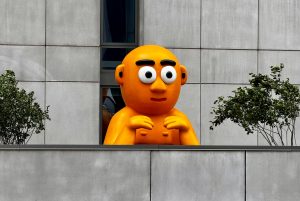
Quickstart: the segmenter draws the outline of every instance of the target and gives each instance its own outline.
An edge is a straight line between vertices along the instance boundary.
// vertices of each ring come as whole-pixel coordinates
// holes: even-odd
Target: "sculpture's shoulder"
[[[115,121],[124,120],[129,118],[134,115],[134,111],[130,108],[126,106],[126,107],[123,108],[113,115],[112,119],[111,120],[111,121]]]
[[[169,112],[168,116],[178,116],[188,119],[186,115],[182,112],[176,108],[174,108]]]
[[[191,123],[187,116],[182,112],[175,108],[170,111],[171,112],[170,116],[174,116],[181,117],[185,123],[188,127],[188,129],[182,132],[180,136],[180,140],[181,144],[186,145],[200,145],[200,141],[199,141]]]
[[[115,141],[122,131],[124,127],[127,123],[129,118],[131,117],[133,112],[132,109],[128,108],[129,107],[124,107],[116,113],[115,113],[110,121],[105,137],[104,144],[114,144],[115,142]]]

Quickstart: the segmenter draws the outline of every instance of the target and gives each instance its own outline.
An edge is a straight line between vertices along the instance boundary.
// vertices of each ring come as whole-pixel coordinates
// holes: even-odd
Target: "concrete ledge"
[[[297,189],[300,185],[300,147],[259,147],[253,146],[249,147],[235,146],[111,146],[89,145],[0,145],[0,200],[11,201],[28,201],[37,200],[50,201],[54,200],[65,201],[97,200],[114,201],[175,201],[179,200],[196,201],[200,200],[211,201],[219,200],[226,201],[286,200],[291,201],[298,200],[300,193]]]
[[[58,151],[64,151],[62,150],[69,151],[260,151],[267,151],[276,152],[280,151],[287,152],[296,152],[300,151],[300,146],[240,146],[217,146],[213,145],[205,146],[191,146],[157,145],[99,145],[0,145],[0,151],[9,150],[17,150],[22,151],[28,150],[45,151],[43,150],[49,151],[53,150]]]
[[[54,151],[0,151],[0,161],[2,161],[0,165],[0,200],[11,201],[84,201],[109,200],[148,201],[149,196],[150,182],[149,174],[150,170],[150,156],[148,152],[125,152],[121,151],[115,152],[66,151],[68,152]]]

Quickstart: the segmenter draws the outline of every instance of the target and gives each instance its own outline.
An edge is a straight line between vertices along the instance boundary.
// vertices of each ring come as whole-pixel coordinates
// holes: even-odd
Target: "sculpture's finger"
[[[140,128],[150,129],[150,131],[153,127],[153,125],[147,122],[143,122],[140,126]]]
[[[188,128],[187,124],[183,122],[177,122],[179,121],[172,123],[171,123],[167,125],[167,128],[170,129],[177,129],[184,130],[188,129]]]
[[[176,119],[168,119],[170,120],[165,120],[164,123],[165,128],[168,124],[176,122]]]
[[[144,121],[150,123],[153,127],[154,124],[151,118],[150,118],[146,116],[141,116],[141,119]]]
[[[176,116],[169,116],[165,118],[165,121],[167,121],[171,119],[174,119],[175,117],[175,119],[179,117]]]

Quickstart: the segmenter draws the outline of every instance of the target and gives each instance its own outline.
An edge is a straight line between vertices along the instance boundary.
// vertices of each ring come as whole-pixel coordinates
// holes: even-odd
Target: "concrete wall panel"
[[[204,83],[248,83],[249,78],[249,73],[257,73],[257,51],[239,50],[201,50],[201,82]]]
[[[162,1],[158,0],[144,0],[144,9],[143,14],[144,20],[140,23],[143,23],[144,39],[144,44],[157,44],[168,47],[191,48],[200,48],[200,10],[201,0],[166,0]]]
[[[261,0],[259,8],[259,17],[260,21],[259,26],[259,48],[264,49],[269,49],[300,50],[300,25],[300,2],[297,0]]]
[[[265,74],[269,74],[271,73],[270,66],[275,65],[280,65],[282,62],[285,66],[282,72],[282,79],[290,78],[290,82],[294,84],[300,84],[300,70],[299,66],[300,60],[300,51],[260,51],[259,54],[259,58],[258,71],[261,73]]]
[[[258,0],[202,0],[202,14],[201,37],[201,47],[206,48],[227,48],[250,49],[257,49],[257,39],[258,17]]]
[[[46,104],[50,106],[50,115],[52,120],[46,123],[46,144],[99,144],[99,84],[95,83],[85,83],[63,82],[48,82],[46,85]]]
[[[1,75],[5,70],[12,70],[15,72],[17,80],[28,81],[45,81],[45,47],[39,46],[8,46],[0,46],[0,71]]]
[[[152,152],[152,160],[151,165],[152,172],[151,179],[152,189],[151,187],[152,201],[180,201],[184,200],[191,201],[200,201],[198,200],[213,201],[219,200],[226,201],[244,201],[244,154],[241,152],[186,152],[173,151],[175,152]]]
[[[45,0],[0,0],[0,22],[1,26],[0,37],[0,44],[10,44],[33,45],[45,45]]]
[[[47,13],[46,20],[46,35],[47,41],[45,42],[49,45],[71,45],[94,46],[98,46],[100,43],[100,0],[63,0],[65,1],[57,0],[47,0],[46,9]]]
[[[222,96],[226,97],[230,95],[233,95],[232,91],[239,87],[241,85],[231,85],[209,84],[202,84],[201,87],[201,137],[203,145],[257,145],[257,138],[256,134],[247,135],[243,128],[238,126],[238,125],[229,120],[227,120],[213,130],[208,129],[211,125],[210,121],[213,121],[214,115],[210,113],[213,109],[214,104],[213,104],[217,97]]]
[[[299,187],[300,185],[300,177],[299,173],[300,171],[300,167],[299,152],[278,152],[274,153],[266,152],[248,152],[246,165],[247,169],[246,171],[247,201],[267,200],[278,201],[294,201],[299,199],[300,195]]]
[[[14,151],[10,152],[0,152],[0,160],[6,162],[0,164],[0,200],[11,201],[31,201],[35,200],[50,201],[56,200],[63,201],[81,201],[85,200],[92,201],[100,200],[107,201],[150,201],[150,180],[149,174],[150,170],[150,165],[149,152],[89,152],[67,151],[63,152],[55,151],[44,151],[40,152],[34,151],[29,151],[21,152]]]
[[[51,46],[47,48],[47,54],[46,58],[47,72],[46,77],[47,81],[94,81],[99,82],[100,72],[100,53],[99,48],[95,47],[55,47]]]

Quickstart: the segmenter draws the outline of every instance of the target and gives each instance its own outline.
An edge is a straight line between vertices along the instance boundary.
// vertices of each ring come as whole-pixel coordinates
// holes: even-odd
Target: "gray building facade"
[[[299,4],[297,0],[187,0],[139,0],[138,5],[138,28],[139,44],[158,44],[168,48],[176,54],[183,64],[187,66],[189,73],[188,83],[184,86],[177,107],[188,115],[203,145],[265,145],[264,140],[260,136],[252,135],[247,136],[241,128],[229,121],[212,131],[208,130],[213,116],[210,113],[214,100],[220,95],[230,95],[231,91],[242,85],[247,85],[249,77],[247,73],[269,73],[269,66],[281,63],[285,63],[284,76],[289,77],[294,84],[299,84],[300,80],[298,75],[299,69],[300,30],[299,25]],[[101,15],[101,0],[26,0],[0,0],[0,23],[2,27],[0,34],[0,70],[11,69],[15,71],[21,87],[35,91],[37,99],[42,106],[50,105],[50,115],[52,120],[46,122],[46,130],[42,135],[34,136],[30,143],[37,144],[100,144],[99,132],[100,95],[101,33],[100,27]]]
[[[189,147],[109,147],[100,147],[101,86],[102,79],[108,79],[101,72],[101,28],[100,24],[103,10],[101,0],[0,0],[0,74],[6,69],[14,70],[21,87],[35,92],[38,101],[44,108],[49,105],[51,121],[46,121],[46,131],[31,138],[29,146],[0,146],[0,200],[7,201],[99,200],[108,201],[221,201],[294,201],[300,198],[299,148],[291,149],[242,148],[246,145],[266,145],[262,138],[256,135],[248,135],[239,127],[229,121],[212,131],[209,130],[213,101],[219,96],[228,95],[239,86],[248,85],[249,73],[269,73],[269,66],[281,63],[285,64],[284,77],[289,77],[293,84],[300,85],[300,2],[296,0],[138,0],[138,26],[139,45],[148,44],[159,44],[173,51],[187,68],[189,73],[188,83],[183,87],[177,107],[188,115],[203,145],[243,145],[239,148]],[[300,125],[298,120],[296,132],[300,130]]]

